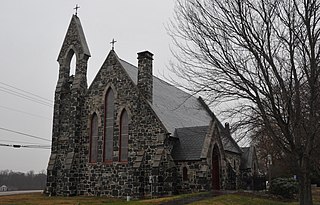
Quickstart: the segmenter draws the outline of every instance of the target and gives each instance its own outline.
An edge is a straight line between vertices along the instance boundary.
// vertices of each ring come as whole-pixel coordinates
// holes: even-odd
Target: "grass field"
[[[233,194],[231,195],[225,195],[214,198],[207,199],[192,203],[190,204],[193,205],[241,205],[298,205],[298,202],[284,202],[267,199],[251,196],[245,196],[237,194]]]
[[[154,199],[140,200],[139,201],[133,200],[127,203],[125,200],[109,198],[105,197],[88,197],[84,196],[76,197],[48,197],[43,195],[39,193],[35,193],[31,194],[18,195],[4,196],[0,196],[0,205],[54,205],[103,205],[141,205],[158,204],[162,204],[166,202],[174,201],[180,199],[185,199],[199,195],[199,193],[193,194],[180,195],[171,197],[167,197]],[[215,205],[298,205],[298,202],[284,202],[272,200],[261,197],[256,196],[252,194],[246,194],[239,193],[235,194],[224,195],[216,197],[209,198],[199,201],[192,203],[192,205],[208,205],[206,204]],[[320,205],[320,189],[314,190],[314,205]],[[177,202],[176,205],[180,205]]]
[[[297,202],[284,202],[267,199],[266,198],[258,197],[254,195],[233,194],[231,195],[225,195],[207,199],[195,202],[196,203],[191,203],[191,205],[206,205],[210,204],[211,205],[296,205],[300,204]],[[313,197],[314,205],[320,205],[320,188],[313,190]]]
[[[182,198],[186,198],[195,196],[203,193],[188,194],[169,197],[141,200],[132,200],[128,202],[122,199],[118,199],[105,197],[92,197],[88,196],[68,197],[49,197],[44,195],[40,193],[34,193],[32,194],[26,194],[6,196],[0,196],[0,205],[59,205],[100,205],[124,205],[122,204],[131,205],[144,205],[159,204],[170,201],[176,200]]]

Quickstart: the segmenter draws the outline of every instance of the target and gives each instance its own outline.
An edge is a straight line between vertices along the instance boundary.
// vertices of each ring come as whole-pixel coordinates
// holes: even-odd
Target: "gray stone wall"
[[[178,170],[178,175],[177,173],[178,178],[177,189],[178,193],[189,193],[201,191],[207,191],[212,189],[212,167],[209,159],[205,159],[207,160],[192,161],[176,162]],[[234,190],[239,188],[241,178],[239,169],[240,161],[240,157],[238,154],[230,153],[226,152],[225,154],[226,158],[220,161],[220,179],[221,189],[230,190]],[[183,169],[185,166],[187,169],[187,180],[183,180]]]
[[[151,189],[149,183],[149,176],[161,174],[163,177],[170,171],[170,167],[163,166],[158,172],[152,173],[157,167],[152,167],[157,154],[157,150],[162,149],[163,153],[161,151],[159,162],[163,164],[169,163],[165,154],[164,141],[166,137],[162,139],[157,136],[161,135],[166,136],[166,131],[160,120],[157,118],[152,109],[124,70],[119,62],[115,53],[111,51],[88,91],[82,115],[82,125],[80,140],[80,165],[78,172],[80,173],[78,194],[85,195],[105,195],[118,197],[127,196],[138,196],[151,194]],[[105,94],[108,88],[113,89],[115,96],[114,128],[113,163],[103,163],[104,111],[104,104]],[[119,162],[119,135],[120,115],[123,109],[127,110],[129,117],[129,148],[128,162]],[[90,127],[88,122],[94,112],[98,115],[99,121],[99,132],[98,163],[89,163],[89,137]],[[160,180],[157,186],[160,191],[152,195],[167,194],[170,190],[164,188],[163,180]],[[137,162],[138,152],[143,152],[142,156],[143,160]],[[140,163],[140,166],[134,167],[135,163]]]
[[[201,160],[197,161],[194,161],[176,162],[178,169],[178,184],[177,189],[178,193],[188,193],[211,190],[211,174],[210,169],[206,162],[207,161]],[[183,181],[183,168],[186,167],[187,169],[187,179]]]

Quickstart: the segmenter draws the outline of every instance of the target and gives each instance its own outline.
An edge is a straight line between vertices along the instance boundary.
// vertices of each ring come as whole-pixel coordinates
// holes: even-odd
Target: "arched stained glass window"
[[[114,127],[114,94],[112,90],[113,89],[109,89],[106,94],[105,101],[105,131],[104,150],[104,162],[112,162],[113,154],[113,147]]]
[[[128,161],[128,115],[126,110],[123,110],[122,115],[121,113],[120,126],[120,139],[119,156],[119,161],[124,162]]]
[[[90,135],[90,157],[89,161],[92,163],[93,163],[97,162],[98,154],[98,118],[96,113],[94,113],[91,120]]]

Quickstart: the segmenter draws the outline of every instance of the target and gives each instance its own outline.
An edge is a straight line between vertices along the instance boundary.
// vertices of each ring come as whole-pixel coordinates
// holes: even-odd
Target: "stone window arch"
[[[104,129],[105,127],[104,136],[104,162],[112,162],[113,158],[113,148],[114,128],[114,112],[115,108],[114,101],[114,93],[112,88],[108,88],[108,89],[105,96],[105,118],[104,120],[105,124]]]
[[[121,114],[120,119],[120,129],[119,146],[119,161],[122,162],[127,162],[128,160],[128,137],[129,139],[128,130],[129,132],[128,127],[129,122],[128,118],[128,114],[126,110],[127,109],[124,109]]]
[[[90,129],[90,141],[89,158],[89,162],[92,163],[96,163],[98,159],[98,117],[96,113],[94,113],[91,118]]]

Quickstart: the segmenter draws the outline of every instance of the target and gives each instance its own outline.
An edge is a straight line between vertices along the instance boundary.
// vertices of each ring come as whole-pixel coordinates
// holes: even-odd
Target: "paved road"
[[[25,190],[21,191],[12,191],[0,192],[0,196],[15,195],[19,194],[34,193],[41,193],[44,191],[42,190]]]

